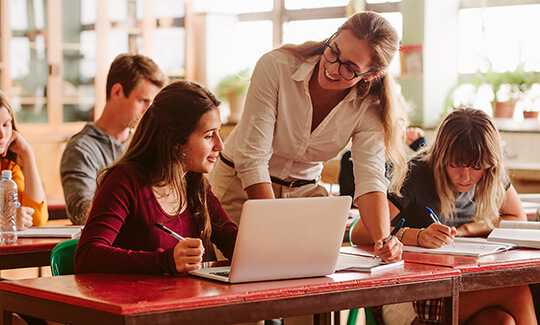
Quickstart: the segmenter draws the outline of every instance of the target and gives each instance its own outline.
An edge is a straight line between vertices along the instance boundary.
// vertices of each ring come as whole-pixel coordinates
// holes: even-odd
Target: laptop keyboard
[[[210,274],[211,274],[224,277],[228,277],[230,272],[228,271],[222,271],[218,272],[210,272]]]

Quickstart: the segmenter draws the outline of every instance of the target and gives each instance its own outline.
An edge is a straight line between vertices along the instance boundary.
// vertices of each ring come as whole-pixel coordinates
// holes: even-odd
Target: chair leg
[[[349,312],[349,314],[347,320],[347,325],[355,325],[356,323],[357,318],[358,314],[358,309],[351,309]]]
[[[367,307],[365,308],[364,309],[366,320],[366,325],[376,325],[376,323],[375,318],[371,309],[372,308]]]

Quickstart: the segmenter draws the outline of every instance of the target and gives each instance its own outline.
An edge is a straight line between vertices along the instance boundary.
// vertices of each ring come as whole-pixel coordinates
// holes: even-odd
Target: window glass
[[[199,0],[193,2],[193,9],[195,12],[218,13],[229,13],[234,14],[256,12],[265,12],[273,10],[273,0],[226,0],[228,1],[220,0]]]
[[[540,71],[540,42],[538,42],[538,32],[540,28],[540,5],[522,5],[518,6],[511,6],[465,9],[459,10],[459,73],[474,73],[478,71],[486,72],[489,67],[489,62],[493,63],[492,70],[501,72],[515,69],[520,62],[524,62],[526,71]]]
[[[389,3],[401,2],[401,0],[364,0],[367,2],[365,3],[372,4]]]
[[[301,9],[314,8],[329,7],[346,6],[350,0],[335,0],[331,1],[325,0],[285,0],[285,8],[288,10]]]
[[[321,41],[328,38],[337,31],[338,27],[342,25],[346,20],[346,18],[338,18],[336,19],[326,19],[306,20],[286,22],[283,26],[283,43],[286,44],[288,43],[299,44],[309,41]]]

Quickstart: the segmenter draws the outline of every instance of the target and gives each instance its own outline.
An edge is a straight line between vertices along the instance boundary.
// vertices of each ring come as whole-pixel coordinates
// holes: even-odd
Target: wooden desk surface
[[[5,318],[9,311],[66,323],[83,324],[106,324],[110,323],[133,324],[171,324],[180,322],[201,324],[208,323],[234,323],[281,317],[314,314],[359,307],[437,297],[451,297],[459,274],[457,270],[413,263],[406,263],[402,269],[391,269],[374,274],[364,273],[338,273],[324,277],[278,281],[257,282],[231,285],[187,275],[181,276],[166,276],[107,274],[84,274],[0,282],[0,306]],[[322,317],[322,323],[328,323],[329,319]]]
[[[409,262],[424,263],[432,265],[451,267],[461,272],[459,291],[464,292],[503,287],[522,285],[536,283],[540,283],[540,250],[534,249],[514,249],[507,251],[478,257],[416,253],[404,252],[403,259]]]
[[[42,266],[50,265],[50,255],[54,247],[59,243],[67,239],[68,238],[19,238],[15,244],[0,244],[0,269],[5,269],[29,267]]]

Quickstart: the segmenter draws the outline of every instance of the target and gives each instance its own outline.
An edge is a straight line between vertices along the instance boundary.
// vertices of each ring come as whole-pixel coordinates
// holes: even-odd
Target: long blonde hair
[[[457,192],[450,181],[445,169],[448,164],[455,164],[459,166],[478,166],[486,169],[481,179],[476,185],[474,199],[476,207],[473,219],[479,222],[484,221],[493,227],[493,221],[499,218],[499,211],[505,199],[507,175],[503,163],[503,152],[499,132],[492,119],[483,111],[468,107],[455,110],[448,115],[440,125],[434,142],[427,151],[427,154],[424,158],[433,173],[441,210],[441,216],[447,220],[454,217]]]
[[[399,37],[396,31],[386,19],[374,12],[360,12],[350,17],[338,30],[338,34],[344,30],[350,30],[358,39],[366,41],[372,50],[371,70],[384,73],[379,77],[368,83],[362,79],[356,84],[360,98],[371,94],[379,99],[379,115],[383,124],[385,135],[386,158],[392,162],[393,166],[390,172],[391,181],[389,191],[398,194],[407,172],[407,161],[401,134],[404,122],[399,111],[398,102],[397,86],[395,80],[387,71],[389,66],[399,47]],[[321,55],[325,46],[325,41],[319,42],[310,41],[299,45],[286,44],[278,49],[287,52],[302,60],[306,60],[312,57]]]

